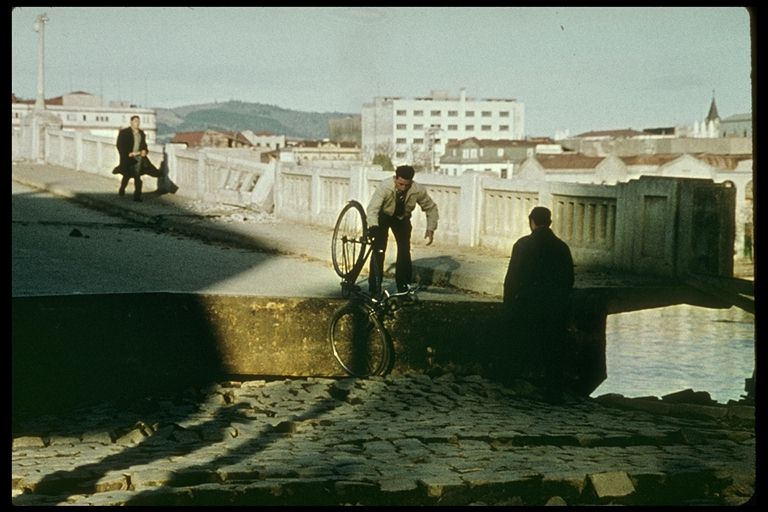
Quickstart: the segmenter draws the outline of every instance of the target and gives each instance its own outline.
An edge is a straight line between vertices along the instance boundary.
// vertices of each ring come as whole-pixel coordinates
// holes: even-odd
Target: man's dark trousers
[[[371,258],[369,277],[369,291],[373,294],[378,294],[381,290],[381,283],[383,275],[383,268],[384,258],[387,247],[389,230],[391,229],[395,237],[397,249],[395,276],[398,291],[404,291],[412,281],[412,265],[410,244],[412,229],[410,218],[400,219],[386,215],[379,215],[378,232],[373,244],[373,251]]]

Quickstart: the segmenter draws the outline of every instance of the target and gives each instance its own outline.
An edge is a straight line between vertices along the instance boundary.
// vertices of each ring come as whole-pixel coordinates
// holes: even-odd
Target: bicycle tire
[[[360,302],[350,302],[337,310],[333,315],[329,326],[328,337],[334,357],[345,372],[353,377],[367,377],[375,375],[384,375],[391,370],[394,360],[394,347],[390,336],[381,321],[369,307]]]
[[[334,269],[341,279],[354,280],[360,272],[364,264],[367,241],[365,236],[367,229],[367,221],[365,211],[359,202],[351,200],[342,209],[337,219],[333,232],[331,253]]]

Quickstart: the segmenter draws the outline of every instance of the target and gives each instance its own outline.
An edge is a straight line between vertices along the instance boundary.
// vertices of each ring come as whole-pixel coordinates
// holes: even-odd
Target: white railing
[[[576,265],[595,266],[634,267],[639,260],[646,270],[656,268],[662,273],[680,273],[686,270],[689,248],[677,246],[673,235],[662,240],[664,258],[649,259],[650,245],[633,234],[637,205],[663,196],[665,207],[642,217],[644,234],[662,232],[690,214],[688,203],[678,200],[676,178],[645,178],[615,185],[578,184],[519,179],[501,179],[486,173],[467,172],[458,177],[421,173],[415,178],[426,187],[439,209],[438,237],[446,244],[485,248],[508,255],[515,240],[529,233],[528,214],[534,205],[548,206],[553,212],[553,231],[570,245]],[[393,174],[371,165],[356,164],[330,165],[326,162],[297,164],[285,162],[263,163],[259,160],[230,156],[212,151],[188,149],[180,145],[150,146],[150,158],[156,166],[166,159],[170,177],[179,187],[178,194],[210,202],[230,204],[274,213],[277,218],[332,229],[339,211],[348,200],[355,199],[365,206],[381,180],[391,178]],[[48,129],[45,138],[45,159],[49,163],[117,179],[111,172],[119,161],[113,140],[80,133]],[[412,219],[415,234],[425,229],[425,217],[418,208]],[[721,187],[708,180],[688,180],[696,186]],[[17,154],[20,136],[14,131],[12,150]],[[733,250],[725,246],[716,249],[724,253]],[[723,209],[722,215],[734,214]]]

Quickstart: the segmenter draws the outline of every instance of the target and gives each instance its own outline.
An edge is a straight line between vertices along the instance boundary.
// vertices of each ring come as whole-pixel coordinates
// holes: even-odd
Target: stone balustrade
[[[657,177],[646,176],[614,185],[583,184],[524,179],[504,180],[480,172],[469,172],[457,177],[420,173],[416,180],[425,185],[440,209],[439,236],[444,243],[483,248],[508,255],[515,240],[529,232],[527,215],[533,206],[544,205],[553,211],[553,231],[570,245],[577,266],[676,276],[693,272],[732,277],[735,230],[735,188],[727,183],[718,184],[709,179]],[[228,156],[209,150],[192,150],[176,144],[150,145],[150,158],[157,166],[165,158],[171,179],[179,186],[178,194],[199,199],[273,212],[278,219],[331,228],[345,202],[354,199],[366,205],[379,181],[393,175],[377,166],[360,164],[329,165],[325,162],[299,164]],[[44,140],[45,158],[49,163],[107,176],[119,160],[112,139],[48,128]],[[412,220],[415,234],[425,230],[425,217],[418,209]],[[14,133],[12,149],[16,158],[21,152],[18,134]]]

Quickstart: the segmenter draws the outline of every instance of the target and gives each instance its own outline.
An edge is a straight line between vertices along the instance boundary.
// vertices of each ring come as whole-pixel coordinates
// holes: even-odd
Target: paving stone
[[[81,443],[91,443],[102,444],[107,445],[112,444],[112,439],[109,433],[105,431],[95,431],[88,431],[83,433],[81,437]]]
[[[143,441],[146,437],[140,429],[136,428],[119,437],[115,440],[115,444],[122,445],[134,445],[139,443]]]
[[[428,497],[439,498],[449,491],[464,487],[466,483],[460,476],[452,472],[445,471],[440,474],[427,475],[418,478],[418,483],[425,488]]]
[[[44,441],[41,437],[35,436],[21,436],[13,439],[12,444],[12,450],[20,450],[26,448],[43,448],[46,446]]]
[[[755,407],[751,406],[729,405],[727,409],[727,415],[730,417],[742,419],[750,420],[754,423],[755,415]]]
[[[170,469],[155,468],[147,465],[127,468],[126,472],[129,476],[130,486],[136,490],[140,490],[168,485],[173,479],[175,475],[174,471]]]
[[[179,430],[175,430],[171,435],[170,438],[179,443],[195,443],[201,441],[201,435],[199,432],[192,430],[183,429]]]
[[[124,473],[120,471],[111,471],[99,478],[94,482],[93,489],[94,493],[98,493],[122,490],[128,490],[129,486],[129,477]]]
[[[397,492],[412,491],[418,489],[418,481],[414,478],[396,477],[394,478],[383,478],[379,479],[379,483],[381,491],[388,492]]]
[[[237,482],[246,482],[260,480],[265,476],[265,472],[263,466],[247,462],[241,462],[241,463],[223,466],[216,469],[216,473],[220,481],[228,483]]]
[[[62,438],[48,446],[15,434],[12,456],[12,499],[14,504],[119,504],[118,496],[133,504],[201,505],[218,500],[223,504],[329,504],[335,499],[344,504],[541,504],[557,496],[572,504],[581,504],[578,498],[589,491],[600,504],[655,504],[680,490],[687,503],[712,501],[737,502],[754,487],[756,451],[754,429],[748,419],[656,415],[643,410],[606,407],[593,400],[555,407],[523,399],[481,379],[424,378],[375,379],[289,379],[255,384],[226,382],[210,388],[183,407],[172,405],[180,402],[155,400],[161,409],[144,411],[137,424],[137,414],[101,407],[78,412],[77,431],[53,416],[33,431],[44,441]],[[41,481],[53,489],[69,486],[68,497],[37,495],[34,490]],[[237,402],[224,408],[209,402],[211,394],[231,391]],[[354,406],[326,395],[332,388],[340,396],[359,396],[364,402]],[[606,474],[623,475],[605,490],[597,491]],[[79,487],[99,485],[99,492],[86,496]],[[117,489],[127,483],[135,489],[130,497]],[[122,445],[110,441],[114,432],[120,433]],[[87,466],[96,471],[74,472],[73,468]],[[266,431],[283,423],[284,432]],[[712,492],[728,488],[718,499]],[[175,437],[190,436],[186,443]]]
[[[600,499],[627,496],[635,492],[635,488],[627,473],[620,471],[613,471],[615,472],[596,473],[588,475],[588,479],[592,486],[596,495]]]

